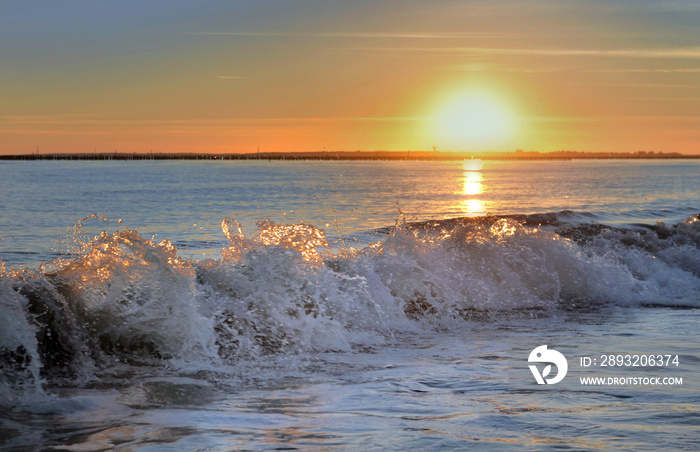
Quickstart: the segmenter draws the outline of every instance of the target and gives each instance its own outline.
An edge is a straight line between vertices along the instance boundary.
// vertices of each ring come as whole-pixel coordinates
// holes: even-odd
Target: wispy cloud
[[[136,119],[102,118],[91,115],[40,115],[34,116],[12,115],[0,116],[0,131],[5,127],[37,125],[63,125],[68,126],[79,125],[102,126],[156,126],[161,125],[191,127],[207,125],[212,126],[222,126],[234,124],[241,125],[295,123],[346,122],[404,122],[420,120],[423,118],[406,116],[400,117],[281,117],[259,118],[227,118],[205,119],[170,119],[166,120],[156,119],[146,119],[140,120]]]
[[[501,38],[517,35],[514,33],[501,32],[495,33],[473,32],[194,32],[189,34],[193,35],[214,36],[241,36],[274,37],[286,38],[293,37],[320,38],[339,38],[362,39],[452,39],[475,38]]]
[[[700,47],[649,48],[633,49],[573,49],[533,48],[529,49],[515,48],[464,47],[384,47],[383,50],[390,51],[458,53],[480,55],[515,55],[538,56],[575,56],[646,58],[700,59]],[[377,48],[371,49],[366,50],[377,50]]]
[[[670,100],[675,101],[696,101],[700,100],[700,97],[626,97],[623,99],[646,100],[651,100],[658,101],[662,100],[666,101]]]
[[[579,82],[562,82],[560,83],[566,85],[589,86],[613,86],[636,87],[640,87],[671,88],[700,88],[700,85],[682,84],[649,83],[601,83]]]
[[[527,67],[509,66],[504,64],[484,63],[478,64],[468,64],[452,66],[453,69],[470,72],[480,72],[484,71],[499,72],[526,73],[564,73],[568,72],[589,73],[614,73],[624,74],[628,73],[632,74],[636,73],[643,74],[689,74],[700,73],[700,68],[584,68],[572,65],[544,67],[540,66],[528,68]],[[675,85],[680,87],[697,86],[695,85]]]
[[[527,116],[525,119],[532,122],[633,122],[656,123],[664,122],[665,123],[695,123],[700,122],[700,116],[695,115],[683,116],[641,116],[622,115],[618,116]]]
[[[378,46],[348,47],[348,49],[371,51],[431,53],[447,53],[485,55],[511,55],[593,57],[650,58],[700,59],[700,46],[688,46],[648,48],[587,49],[583,48],[525,48],[462,46],[434,46],[421,44],[421,47],[403,46]],[[499,31],[495,32],[242,32],[220,31],[205,31],[188,33],[192,35],[208,36],[257,37],[300,38],[328,38],[416,40],[499,39],[509,38],[522,40],[524,36],[522,32]],[[700,72],[700,69],[661,69],[649,70],[655,72]]]
[[[647,69],[641,68],[643,69],[593,69],[583,70],[586,72],[599,72],[622,73],[700,73],[700,68],[663,68]]]

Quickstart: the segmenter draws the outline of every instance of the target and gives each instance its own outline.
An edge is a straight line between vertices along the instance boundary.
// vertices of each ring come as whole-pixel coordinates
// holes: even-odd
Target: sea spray
[[[469,328],[469,321],[546,315],[561,310],[597,309],[606,305],[639,306],[644,304],[697,307],[700,295],[699,217],[694,216],[679,224],[623,228],[571,221],[572,213],[511,217],[415,224],[400,222],[381,240],[361,248],[330,249],[322,230],[306,224],[277,224],[269,220],[260,221],[256,232],[247,235],[236,221],[226,218],[221,225],[228,242],[219,259],[192,260],[179,257],[177,248],[166,240],[156,243],[127,228],[101,233],[79,247],[81,253],[48,266],[52,270],[0,272],[0,291],[3,327],[0,331],[2,403],[11,405],[38,395],[56,384],[80,385],[100,378],[114,366],[154,367],[193,373],[204,371],[228,372],[240,363],[267,363],[273,355],[310,357],[325,352],[353,353],[390,340],[395,334]]]
[[[54,276],[69,293],[74,308],[79,314],[84,325],[88,325],[103,353],[134,363],[147,363],[154,359],[185,362],[206,360],[216,356],[214,345],[207,333],[212,327],[211,320],[200,315],[194,302],[196,293],[192,262],[179,259],[176,254],[177,250],[166,239],[157,244],[140,237],[135,230],[123,230],[111,234],[103,233],[96,237],[89,250],[58,271]]]
[[[40,375],[42,362],[38,352],[38,342],[36,336],[39,328],[28,313],[28,300],[14,289],[15,278],[6,271],[4,263],[0,263],[0,405],[13,405],[31,402],[42,399],[46,395],[42,387],[43,380]]]
[[[258,233],[247,239],[235,221],[226,219],[221,226],[231,243],[222,252],[222,260],[206,260],[197,265],[197,280],[205,303],[218,321],[217,328],[220,355],[228,359],[238,356],[262,355],[280,351],[292,352],[307,351],[348,350],[358,337],[375,336],[390,331],[384,310],[373,297],[364,278],[336,272],[323,263],[318,247],[328,247],[322,231],[308,225],[278,225],[268,220],[259,223]],[[231,226],[236,226],[237,233],[231,233]]]

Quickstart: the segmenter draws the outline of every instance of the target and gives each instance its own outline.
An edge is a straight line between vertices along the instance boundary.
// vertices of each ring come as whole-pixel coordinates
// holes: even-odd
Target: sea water
[[[61,161],[1,162],[0,176],[0,450],[154,450],[326,449],[697,450],[700,446],[698,402],[700,277],[700,163],[696,160],[617,160],[510,162],[254,161]]]

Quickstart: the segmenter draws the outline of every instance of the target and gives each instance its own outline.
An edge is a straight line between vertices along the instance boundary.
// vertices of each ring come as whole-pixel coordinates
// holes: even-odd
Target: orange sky
[[[597,152],[663,151],[700,154],[700,3],[695,0],[554,0],[406,1],[237,1],[187,2],[180,0],[144,2],[29,1],[0,3],[0,154],[66,152],[238,152],[337,150],[446,150],[551,151],[564,149]]]

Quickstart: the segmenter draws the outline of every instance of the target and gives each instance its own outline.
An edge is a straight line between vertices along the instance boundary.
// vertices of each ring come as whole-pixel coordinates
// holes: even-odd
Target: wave
[[[555,213],[467,218],[407,223],[401,217],[394,227],[377,230],[382,239],[363,247],[330,248],[324,231],[308,224],[276,224],[269,220],[259,222],[257,232],[245,235],[237,221],[225,218],[221,226],[227,241],[219,259],[191,260],[178,256],[178,249],[166,240],[156,244],[128,228],[98,235],[77,245],[71,256],[48,263],[36,270],[0,269],[0,405],[21,404],[46,396],[45,387],[57,384],[86,384],[106,369],[122,366],[153,366],[192,371],[223,369],[244,361],[263,362],[268,356],[331,351],[348,351],[381,343],[397,333],[439,328],[461,328],[468,321],[496,321],[503,316],[541,316],[560,311],[598,309],[605,305],[699,308],[700,304],[700,215],[694,215],[679,223],[617,227],[592,222],[591,214],[566,211]]]

